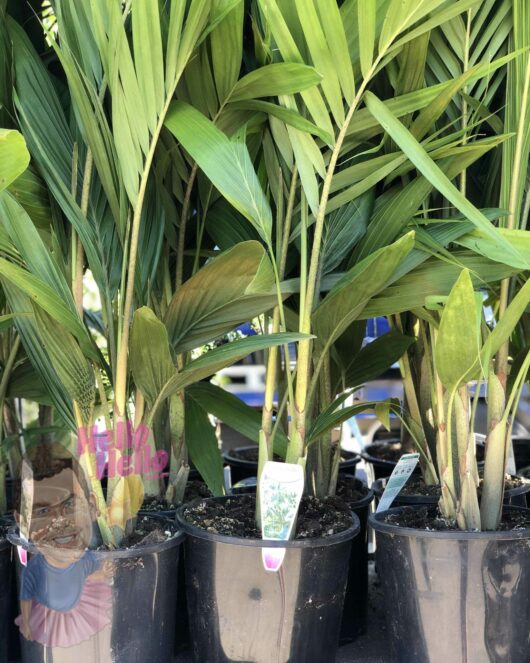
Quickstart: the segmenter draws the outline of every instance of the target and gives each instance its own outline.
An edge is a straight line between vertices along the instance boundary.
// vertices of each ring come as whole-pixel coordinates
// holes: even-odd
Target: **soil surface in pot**
[[[424,482],[422,475],[412,475],[400,492],[400,495],[407,496],[427,496],[438,497],[440,494],[440,489],[438,485],[427,486]],[[505,480],[505,490],[509,490],[518,488],[529,482],[522,477],[506,475]],[[482,484],[482,478],[478,490],[478,494],[480,498]]]
[[[184,503],[203,498],[212,497],[212,495],[206,484],[201,479],[195,479],[188,482],[184,496]],[[163,497],[149,497],[144,500],[140,511],[154,514],[177,509],[179,505],[169,502]]]
[[[440,490],[439,485],[426,485],[422,476],[413,474],[408,480],[400,492],[400,495],[407,496],[416,496],[416,495],[436,497],[440,495]]]
[[[229,498],[222,502],[208,501],[190,504],[184,511],[184,517],[190,524],[212,533],[240,538],[261,539],[261,532],[256,528],[255,517],[256,500],[254,495],[243,495],[236,498]],[[345,530],[351,526],[352,522],[350,509],[346,503],[337,497],[328,497],[322,500],[312,497],[303,497],[299,509],[295,538],[302,539],[327,537]]]
[[[362,500],[369,492],[367,486],[363,484],[362,487],[358,480],[352,477],[343,476],[339,476],[337,486],[336,495],[344,501],[350,504]]]
[[[137,519],[135,530],[124,538],[119,546],[118,550],[124,550],[140,548],[146,546],[165,542],[170,539],[178,532],[178,528],[170,522],[163,522],[144,516],[139,516]],[[107,546],[103,545],[96,549],[102,551],[107,550]]]
[[[391,462],[398,462],[402,455],[406,453],[413,453],[416,451],[412,446],[404,448],[401,442],[397,441],[376,441],[366,449],[366,453],[375,458]],[[476,454],[477,462],[483,462],[485,451],[484,445],[476,445]]]
[[[413,448],[404,448],[401,442],[395,441],[389,442],[375,442],[367,448],[365,449],[366,453],[373,457],[384,461],[395,462],[397,463],[403,454],[415,452]]]
[[[444,518],[437,507],[424,506],[422,507],[403,507],[399,513],[393,514],[388,514],[383,520],[385,523],[403,527],[429,531],[460,531],[454,520]],[[530,512],[514,510],[504,512],[502,521],[498,529],[500,531],[509,531],[530,528]]]

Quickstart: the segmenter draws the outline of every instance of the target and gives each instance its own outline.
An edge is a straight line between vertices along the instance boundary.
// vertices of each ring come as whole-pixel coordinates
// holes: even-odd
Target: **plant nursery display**
[[[377,533],[377,572],[383,589],[392,648],[388,661],[527,661],[530,514],[524,507],[529,483],[510,475],[513,427],[530,368],[530,15],[525,0],[0,0],[0,659],[7,660],[8,629],[17,621],[23,661],[170,662],[187,640],[195,663],[332,663],[340,643],[352,642],[368,629],[368,521]],[[362,457],[341,447],[353,416],[399,422],[397,456],[375,457],[376,447],[362,450],[379,479],[372,487],[355,475]],[[219,371],[257,355],[264,364],[263,406],[254,409],[225,389],[217,378]],[[421,470],[397,499],[398,507],[368,515],[403,449],[419,452]],[[362,388],[399,362],[404,398],[360,398]],[[367,344],[366,321],[387,317],[391,329]],[[18,614],[7,614],[10,577],[17,577]],[[232,467],[232,482],[255,476],[255,487],[232,488],[224,463]],[[227,426],[247,444],[222,449]],[[486,443],[476,446],[480,418]]]

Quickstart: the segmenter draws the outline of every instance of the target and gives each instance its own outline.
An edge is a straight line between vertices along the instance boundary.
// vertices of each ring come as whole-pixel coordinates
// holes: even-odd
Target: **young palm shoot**
[[[443,385],[440,391],[437,449],[437,457],[441,486],[440,508],[445,517],[456,522],[461,530],[496,530],[501,520],[508,444],[511,432],[511,422],[517,408],[530,363],[530,352],[526,357],[514,380],[505,401],[503,387],[494,371],[495,354],[509,339],[527,305],[530,292],[530,282],[526,283],[516,296],[491,334],[483,341],[481,332],[482,312],[482,294],[475,293],[469,272],[464,270],[452,290],[445,304],[436,337],[435,352],[436,379]],[[469,381],[483,379],[487,384],[488,418],[485,466],[480,506],[478,496],[478,476],[475,452],[475,408],[471,406]]]

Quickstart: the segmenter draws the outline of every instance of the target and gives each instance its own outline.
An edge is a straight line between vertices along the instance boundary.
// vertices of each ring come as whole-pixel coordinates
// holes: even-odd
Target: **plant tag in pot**
[[[380,512],[388,510],[394,500],[400,492],[414,470],[419,460],[419,453],[414,453],[410,454],[405,454],[401,457],[393,471],[391,476],[388,481],[385,489],[378,506],[376,512]]]
[[[285,541],[290,539],[292,535],[304,486],[304,470],[299,464],[282,463],[269,461],[265,463],[260,482],[260,505],[263,540]],[[285,548],[262,548],[262,555],[265,571],[277,572],[281,567],[286,552]]]

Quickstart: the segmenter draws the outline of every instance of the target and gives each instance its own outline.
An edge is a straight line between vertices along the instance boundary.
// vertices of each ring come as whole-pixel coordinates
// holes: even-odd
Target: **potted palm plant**
[[[528,300],[527,285],[520,291],[506,310],[505,317],[487,338],[481,339],[480,311],[482,300],[480,293],[478,304],[468,272],[464,271],[447,299],[436,336],[435,348],[437,404],[438,410],[436,436],[438,470],[441,480],[441,495],[438,513],[436,506],[395,509],[371,517],[378,541],[378,566],[390,610],[389,619],[401,620],[399,629],[391,626],[393,645],[399,659],[408,660],[412,649],[418,661],[428,657],[433,647],[447,656],[469,646],[481,656],[489,656],[503,647],[514,657],[524,650],[523,634],[512,630],[507,638],[502,623],[503,617],[524,604],[523,592],[515,590],[528,567],[527,545],[529,530],[528,511],[502,508],[504,477],[509,431],[530,363],[529,354],[509,386],[505,402],[503,388],[493,369],[493,358],[513,329]],[[474,420],[477,396],[472,407],[467,384],[470,378],[486,372],[489,420],[484,475],[480,498],[478,494],[478,474],[475,453]],[[400,582],[401,565],[396,566],[396,545],[402,560],[407,555],[414,580],[406,597],[402,585],[399,591],[400,602],[395,593]],[[499,580],[508,565],[517,569],[512,592],[505,592]],[[425,596],[429,596],[429,610],[422,602],[420,586],[424,577],[429,578]],[[448,575],[455,572],[459,568],[458,581],[440,590]],[[424,636],[420,641],[412,635],[419,628]],[[403,623],[411,624],[412,631],[403,634]]]
[[[501,282],[496,325],[491,333],[481,322],[482,296],[474,293],[469,273],[463,272],[445,305],[433,340],[434,360],[433,390],[437,393],[435,445],[442,491],[438,514],[435,509],[395,510],[376,515],[372,520],[378,536],[378,564],[385,590],[394,656],[403,662],[474,657],[481,660],[524,658],[526,633],[514,626],[509,616],[515,610],[526,611],[523,586],[528,572],[528,511],[503,508],[504,476],[511,439],[511,427],[528,369],[528,352],[523,346],[521,356],[509,370],[509,342],[528,304],[527,282],[506,279]],[[504,129],[514,133],[503,149],[502,168],[493,167],[488,178],[493,185],[485,195],[490,205],[500,193],[501,207],[509,211],[500,217],[501,234],[510,238],[517,253],[508,262],[525,271],[526,209],[524,201],[528,156],[528,100],[529,62],[525,49],[508,65]],[[480,501],[477,494],[474,424],[479,389],[471,406],[467,382],[477,378],[487,382],[488,419],[483,487]],[[509,15],[511,29],[510,48],[527,49],[529,36],[526,23],[522,20],[523,3],[515,1]],[[478,251],[502,259],[507,256],[499,246],[490,245],[481,230],[472,231]],[[403,563],[409,552],[414,561],[407,571],[407,591],[397,590]],[[484,14],[469,12],[467,24],[477,36]],[[434,517],[438,524],[427,533],[421,520]],[[394,123],[386,128],[397,141],[401,128]],[[392,535],[392,554],[386,543]],[[467,247],[472,243],[468,236],[462,243]],[[460,191],[466,192],[465,181],[460,183]],[[469,41],[468,50],[479,42]]]
[[[186,67],[201,42],[211,37],[237,2],[214,8],[202,0],[190,0],[185,16],[180,5],[163,8],[140,1],[123,6],[119,1],[80,8],[67,1],[54,3],[48,36],[60,73],[58,81],[51,76],[20,26],[8,19],[9,50],[13,50],[14,96],[18,119],[34,163],[46,183],[54,205],[44,233],[13,194],[4,191],[0,200],[3,235],[2,282],[21,342],[53,400],[55,418],[71,429],[69,468],[62,468],[80,490],[99,529],[95,544],[105,549],[93,554],[103,570],[113,561],[111,640],[103,655],[112,661],[128,660],[131,649],[139,661],[149,656],[168,661],[172,654],[178,551],[182,535],[160,524],[142,547],[131,547],[131,537],[152,528],[135,517],[144,495],[144,487],[158,486],[159,462],[150,438],[142,438],[144,417],[151,415],[151,382],[142,375],[152,344],[157,358],[168,358],[170,346],[157,345],[161,332],[156,316],[140,304],[148,301],[160,261],[166,217],[156,206],[157,178],[170,150],[163,149],[160,137],[169,104]],[[189,294],[168,302],[172,338],[178,341],[176,352],[192,349],[201,338],[200,323],[208,324],[203,314],[220,302],[203,289],[203,306],[198,317],[184,321],[179,314],[197,304],[196,281],[215,279],[239,258],[240,277],[230,294],[246,300],[245,320],[258,301],[267,302],[270,272],[260,247],[251,244],[220,259],[197,275]],[[160,364],[158,404],[194,382],[267,345],[290,340],[286,338],[248,338],[184,364]],[[40,612],[26,613],[22,614],[24,661],[64,646],[63,640],[48,640],[34,622]],[[38,560],[41,552],[34,544],[28,515],[22,508],[21,535],[13,533],[12,541]],[[91,272],[101,304],[101,312],[84,312],[83,285],[87,266]],[[223,300],[225,318],[209,320],[208,333],[241,317]],[[101,414],[107,426],[104,443],[94,433],[95,419]],[[147,620],[142,607],[148,604],[165,618]],[[303,81],[289,81],[289,92],[307,84],[307,67],[303,67]],[[105,486],[101,480],[101,457],[110,467]],[[179,486],[181,463],[177,453],[175,487]],[[123,108],[136,109],[124,123]],[[154,567],[164,580],[152,583]],[[130,381],[130,368],[139,383]],[[146,341],[146,330],[156,335]],[[113,49],[120,42],[119,56]]]
[[[293,317],[280,296],[271,323],[272,330],[294,328],[317,337],[299,342],[294,368],[286,350],[283,354],[284,385],[275,420],[273,406],[280,356],[274,352],[269,356],[263,415],[260,421],[237,405],[240,428],[252,432],[259,444],[258,479],[276,447],[290,465],[303,465],[307,491],[321,498],[334,492],[340,456],[339,446],[329,432],[358,410],[360,406],[340,409],[345,397],[334,398],[331,383],[331,347],[360,316],[394,313],[410,307],[397,302],[397,288],[415,279],[425,287],[409,294],[415,306],[422,305],[426,293],[449,292],[460,270],[450,263],[434,270],[430,252],[414,246],[414,235],[402,232],[434,186],[444,193],[450,181],[493,144],[481,143],[457,153],[445,143],[437,153],[430,140],[420,143],[429,127],[437,121],[457,90],[504,65],[509,57],[485,63],[435,89],[404,95],[403,105],[382,102],[366,89],[376,86],[376,74],[414,39],[426,38],[428,31],[467,10],[466,3],[392,3],[377,10],[372,2],[362,3],[358,16],[351,3],[326,2],[326,15],[313,5],[262,0],[254,16],[257,57],[313,63],[324,77],[320,84],[297,95],[281,96],[284,114],[264,103],[239,101],[238,106],[268,113],[271,130],[265,132],[262,166],[257,173],[244,145],[252,144],[250,127],[230,138],[196,108],[179,101],[171,107],[166,125],[215,188],[247,219],[272,257],[278,285],[286,272],[286,243],[291,238],[299,244],[298,312]],[[253,519],[254,500],[247,498],[207,502],[180,510],[179,520],[188,533],[187,568],[194,654],[197,660],[221,661],[223,656],[268,660],[278,654],[298,660],[333,660],[333,642],[338,634],[337,602],[329,600],[329,613],[316,623],[313,608],[315,590],[299,568],[307,554],[307,570],[317,557],[320,569],[335,569],[326,587],[344,591],[347,555],[320,537],[303,546],[296,539],[280,544],[287,549],[279,594],[272,589],[278,578],[263,571],[259,551],[263,544]],[[421,174],[404,188],[387,192],[345,274],[322,279],[321,248],[329,214],[356,199],[394,171],[408,175],[416,166]],[[402,151],[370,158],[365,151],[362,130],[378,135],[394,117],[393,106],[402,115],[423,109],[415,126],[413,145],[394,139]],[[448,197],[484,235],[496,239],[513,258],[514,248],[495,230],[488,219],[451,188]],[[274,628],[278,639],[272,637],[270,623],[260,623],[261,597],[281,602],[283,617]],[[464,230],[454,225],[427,234],[440,248],[457,239]],[[259,180],[266,172],[277,221],[272,233],[270,206]],[[295,119],[292,114],[302,108],[320,131]],[[239,634],[250,630],[261,635],[251,643],[240,639]],[[514,272],[508,262],[493,269],[503,276]],[[397,204],[410,196],[411,206],[396,216]],[[291,617],[303,604],[304,620],[299,609],[295,631]],[[327,595],[319,583],[319,605]],[[340,556],[333,565],[325,561],[333,554]],[[484,267],[481,256],[474,263],[479,270]],[[230,593],[222,578],[230,576]],[[340,585],[334,572],[343,569]],[[361,162],[344,165],[357,156]],[[296,594],[301,604],[288,599]],[[393,222],[387,230],[390,209]],[[221,406],[228,412],[227,398]],[[326,638],[319,630],[325,624]]]
[[[29,162],[29,155],[23,137],[15,130],[0,129],[0,191],[5,189],[15,181],[24,171],[27,167]],[[7,661],[8,631],[11,604],[10,600],[11,586],[11,563],[10,546],[6,536],[7,532],[7,524],[0,519],[0,586],[1,590],[0,601],[0,657]],[[9,347],[8,351],[4,358],[2,369],[2,377],[0,383],[0,410],[3,419],[4,404],[11,374],[19,348],[19,342],[17,338],[8,340],[9,332],[3,334],[4,348]],[[0,425],[0,516],[5,515],[7,508],[6,485],[6,466],[7,462],[4,439],[4,426]],[[2,316],[4,324],[8,326],[12,318],[9,313]]]

